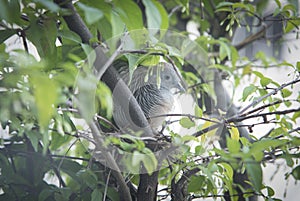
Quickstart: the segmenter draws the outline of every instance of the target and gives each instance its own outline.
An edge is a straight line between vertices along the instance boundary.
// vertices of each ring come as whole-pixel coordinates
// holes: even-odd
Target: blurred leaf
[[[250,160],[246,160],[245,163],[247,173],[249,177],[250,181],[252,184],[255,190],[259,192],[261,190],[262,186],[262,169],[260,163],[259,163],[255,161]]]
[[[292,93],[291,91],[285,88],[281,90],[281,91],[283,98],[285,98],[289,97]]]
[[[292,172],[293,173],[291,173],[295,180],[300,180],[300,165],[299,165],[293,169]]]
[[[92,195],[92,200],[90,201],[99,201],[103,199],[103,193],[99,188],[95,188],[93,191],[91,197]]]
[[[300,18],[295,18],[297,19],[291,19],[287,20],[287,21],[284,31],[286,32],[284,33],[288,33],[295,29],[298,29],[298,27],[300,24]]]
[[[272,82],[272,79],[266,77],[262,77],[260,80],[260,82],[261,86],[265,87],[266,86]]]
[[[54,189],[50,189],[46,188],[44,189],[40,192],[38,197],[38,201],[44,201],[51,197],[55,192],[55,191]]]
[[[60,168],[60,170],[67,174],[75,181],[79,183],[81,182],[80,179],[77,174],[83,167],[77,162],[70,160],[64,159],[59,160],[55,161],[56,166]]]
[[[237,140],[238,141],[240,137],[239,131],[237,127],[232,126],[229,130],[228,128],[230,135],[230,136],[233,140]]]
[[[34,44],[37,49],[39,56],[42,58],[47,62],[48,62],[46,68],[51,69],[52,69],[56,67],[55,62],[56,64],[57,58],[56,52],[57,50],[55,44],[57,36],[57,28],[56,23],[55,21],[51,19],[46,19],[48,20],[44,20],[42,25],[39,23],[31,23],[30,27],[26,31],[26,35],[29,40]]]
[[[96,97],[98,101],[99,105],[99,108],[96,107],[95,109],[98,111],[99,109],[101,112],[101,114],[105,114],[106,118],[109,119],[112,117],[113,113],[113,102],[111,92],[107,85],[100,81],[98,84],[98,86],[96,92]]]
[[[296,112],[293,114],[293,115],[292,119],[295,123],[296,121],[300,116],[300,111]]]
[[[226,140],[227,146],[227,147],[230,153],[239,153],[240,151],[241,146],[240,142],[236,140],[229,137],[228,136]]]
[[[93,24],[99,20],[103,17],[103,12],[100,10],[96,8],[91,7],[79,2],[77,4],[79,8],[83,10],[84,12],[84,16],[87,23],[91,25],[92,24]]]
[[[140,9],[136,3],[130,0],[116,0],[114,2],[116,6],[116,10],[127,27],[128,31],[130,31],[138,29],[143,29],[143,21],[142,14]]]
[[[0,0],[0,17],[1,21],[3,20],[7,22],[7,23],[14,24],[14,23],[17,24],[19,23],[21,19],[20,6],[20,2],[17,0],[9,0],[11,1],[4,0]]]
[[[268,196],[272,197],[273,196],[275,195],[275,192],[272,188],[268,187],[267,188]]]
[[[300,71],[300,62],[297,62],[296,64],[296,68],[299,73]]]
[[[179,122],[182,127],[190,129],[188,128],[191,128],[195,126],[195,122],[191,120],[191,119],[187,117],[182,117],[184,118],[181,118]]]
[[[193,176],[189,179],[188,188],[188,192],[192,192],[195,193],[200,191],[203,190],[204,186],[203,185],[206,179],[205,180],[205,176],[200,175],[198,176]]]
[[[132,157],[132,165],[135,166],[139,166],[141,162],[142,162],[144,158],[144,154],[139,152],[140,151],[134,151]]]
[[[269,149],[270,148],[277,148],[286,144],[286,140],[270,139],[263,139],[261,140],[256,142],[252,144],[250,151],[250,153],[254,154],[258,152],[262,152]]]
[[[69,30],[61,30],[58,32],[58,36],[62,37],[62,39],[70,40],[71,41],[79,44],[80,43],[82,42],[80,36],[73,32]]]
[[[51,11],[55,13],[60,11],[60,7],[52,1],[50,0],[34,0],[35,2],[40,4],[44,6],[45,8],[50,10]]]
[[[143,4],[145,5],[146,10],[147,24],[149,29],[150,27],[150,31],[151,33],[151,28],[153,28],[157,30],[162,29],[168,29],[168,15],[166,11],[159,1],[149,0],[143,0]]]
[[[138,65],[147,66],[155,66],[159,64],[160,60],[160,56],[154,55],[146,54],[141,57],[140,58],[137,62]]]
[[[220,164],[225,170],[227,176],[230,181],[233,181],[233,176],[234,172],[232,166],[227,163],[220,163]]]
[[[150,149],[146,148],[145,148],[143,152],[144,152],[144,155],[142,161],[143,159],[143,163],[149,175],[150,175],[156,170],[158,162],[154,154]]]
[[[222,2],[218,3],[219,4],[215,7],[218,9],[222,7],[230,7],[234,4],[231,2]]]
[[[194,112],[195,116],[200,117],[204,116],[203,115],[203,110],[197,105],[195,105],[194,110]]]
[[[50,134],[52,140],[51,141],[50,146],[50,150],[56,150],[60,148],[61,148],[62,145],[67,144],[71,141],[69,140],[72,139],[72,136],[66,135],[62,135],[56,132],[51,132],[51,136]]]
[[[55,105],[57,101],[58,93],[58,88],[56,83],[51,79],[50,79],[44,75],[35,75],[37,76],[32,76],[30,79],[34,87],[34,94],[36,105],[38,112],[38,117],[41,128],[45,129],[46,128],[48,127],[49,122],[53,115],[56,107]]]
[[[222,60],[226,58],[227,56],[230,61],[231,59],[231,49],[229,45],[227,43],[219,41],[220,45],[220,53],[219,51],[220,59]]]
[[[93,188],[97,187],[97,175],[96,177],[95,173],[88,169],[82,169],[84,170],[80,170],[77,174],[78,177],[82,179],[82,181],[84,181],[87,185],[88,186],[91,188]]]
[[[6,29],[4,30],[0,30],[0,44],[1,44],[7,39],[13,35],[16,34],[16,30],[10,29]]]
[[[205,141],[206,137],[209,137],[214,136],[217,131],[217,128],[213,129],[211,129],[205,134],[201,136],[201,140],[204,141]],[[206,122],[202,125],[201,130],[208,128],[211,126],[215,125],[215,123],[208,121],[204,121]],[[217,119],[213,118],[211,119],[217,121]]]
[[[80,110],[82,116],[87,122],[91,122],[93,120],[95,113],[96,115],[95,102],[95,98],[97,82],[96,77],[89,73],[85,74],[87,75],[80,74],[77,79],[77,85],[79,90],[78,97],[78,103],[77,103]]]
[[[252,84],[250,84],[250,85],[245,88],[244,87],[242,98],[244,102],[248,97],[250,95],[256,91],[257,89],[257,87]]]
[[[275,0],[276,3],[279,8],[281,8],[282,4],[281,4],[280,0]]]
[[[37,132],[31,131],[27,131],[29,132],[26,132],[27,137],[28,137],[36,153],[37,151],[38,153],[38,147],[39,141],[41,138],[41,134]]]

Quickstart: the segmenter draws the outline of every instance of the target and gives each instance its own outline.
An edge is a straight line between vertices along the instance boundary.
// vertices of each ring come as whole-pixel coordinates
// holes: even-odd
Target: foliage
[[[176,1],[168,0],[158,1],[152,0],[134,1],[130,0],[96,1],[79,0],[74,3],[76,10],[92,34],[88,44],[84,43],[80,34],[71,29],[65,18],[73,13],[57,1],[43,0],[14,0],[8,1],[0,0],[0,112],[1,132],[0,145],[0,200],[123,200],[128,188],[121,185],[123,180],[129,186],[132,200],[139,198],[142,174],[131,174],[140,171],[141,165],[151,177],[159,169],[157,182],[164,187],[156,198],[162,200],[170,196],[174,200],[192,200],[197,198],[218,197],[229,200],[254,199],[257,195],[267,200],[276,200],[273,187],[265,185],[263,178],[263,165],[283,159],[288,167],[285,180],[291,177],[296,180],[300,179],[299,153],[300,140],[299,136],[300,102],[299,84],[300,61],[295,64],[288,61],[279,61],[261,52],[257,52],[254,58],[242,57],[239,51],[254,42],[263,38],[267,40],[266,33],[272,23],[279,23],[283,31],[279,37],[297,31],[300,21],[296,1],[289,1],[285,5],[278,0],[270,15],[264,12],[268,1],[234,1],[206,0],[194,1],[180,0]],[[176,160],[161,163],[147,138],[138,138],[124,134],[112,123],[113,109],[112,98],[113,90],[107,82],[97,79],[92,66],[97,57],[90,48],[96,44],[104,48],[108,46],[109,58],[125,60],[132,72],[138,65],[156,65],[159,59],[163,58],[178,67],[188,87],[187,93],[193,94],[197,105],[193,114],[173,114],[179,118],[179,125],[186,130],[177,133],[171,126],[166,126],[170,134],[161,139],[150,138],[151,143],[172,142],[181,152],[173,154]],[[104,159],[96,155],[101,144],[101,153],[112,145],[119,156],[124,156],[124,165],[133,172],[118,174],[106,164],[112,162],[109,153]],[[280,84],[273,78],[264,75],[262,69],[288,67],[290,81]],[[118,49],[118,37],[131,30],[131,36],[136,45],[136,49]],[[243,89],[241,94],[228,95],[222,84],[223,79],[230,80],[235,89],[242,86],[246,79],[251,80]],[[190,21],[197,23],[200,35],[193,41],[187,40],[189,35],[185,26]],[[234,46],[232,42],[234,33],[241,27],[245,27],[249,35],[245,40]],[[164,41],[168,28],[179,34],[178,41]],[[18,49],[11,49],[7,43],[11,39],[20,44]],[[268,131],[256,129],[260,124],[269,125]],[[192,54],[196,47],[201,56]],[[155,183],[150,185],[152,190],[156,189]],[[162,40],[157,43],[155,36]],[[241,110],[234,104],[241,105]]]

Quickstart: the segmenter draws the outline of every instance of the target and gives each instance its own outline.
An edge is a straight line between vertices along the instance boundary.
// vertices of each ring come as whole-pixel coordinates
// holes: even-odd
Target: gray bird
[[[182,80],[179,74],[173,67],[171,64],[162,62],[157,65],[148,67],[142,66],[138,66],[130,77],[128,67],[124,66],[119,69],[119,74],[126,84],[127,83],[129,88],[132,92],[138,103],[143,111],[145,116],[149,121],[151,128],[156,132],[166,118],[167,117],[154,117],[160,115],[167,114],[173,109],[174,101],[174,92],[177,90],[184,91]],[[130,115],[125,115],[124,111],[121,111],[119,107],[115,107],[114,117],[115,121],[119,127],[124,127],[124,118],[128,119]]]

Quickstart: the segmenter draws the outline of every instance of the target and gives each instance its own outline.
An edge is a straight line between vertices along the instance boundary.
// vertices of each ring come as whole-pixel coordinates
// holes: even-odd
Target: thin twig
[[[99,136],[103,136],[102,135],[99,129],[95,123],[94,121],[90,121],[88,122],[87,122],[92,132],[93,137],[96,142],[96,150],[100,150],[103,154],[102,155],[105,159],[108,165],[108,167],[112,169],[113,170],[112,173],[115,178],[120,186],[120,192],[123,197],[124,195],[124,199],[130,201],[132,201],[130,193],[123,176],[122,177],[121,171],[118,166],[116,162],[110,152],[106,150],[105,149],[103,145],[104,145],[104,140]],[[76,104],[78,104],[79,101],[75,98],[73,99]]]
[[[246,116],[240,116],[232,118],[227,119],[226,123],[227,122],[238,122],[248,119],[259,117],[263,117],[271,115],[281,115],[288,114],[296,112],[299,112],[300,110],[300,108],[295,108],[297,109],[292,109],[280,111],[276,111],[264,113],[262,113]]]
[[[288,102],[290,100],[277,100],[277,101],[261,106],[252,110],[248,112],[244,113],[241,115],[239,116],[246,116],[257,111],[266,109],[267,108],[271,106],[273,106],[284,102]]]
[[[164,117],[188,117],[190,119],[198,119],[211,122],[213,123],[220,124],[220,121],[218,121],[206,118],[193,115],[189,114],[160,114],[162,115],[157,115],[149,117],[149,119]]]
[[[292,81],[281,85],[281,86],[275,89],[271,92],[257,99],[243,109],[239,111],[239,113],[235,116],[233,118],[237,117],[242,116],[244,112],[248,110],[249,108],[253,107],[264,100],[264,99],[268,97],[276,94],[280,91],[288,86],[295,84],[299,82],[300,82],[300,81],[299,77],[298,79]]]
[[[109,170],[107,178],[105,187],[103,195],[103,201],[106,201],[106,199],[108,187],[109,182],[110,178],[111,170]]]

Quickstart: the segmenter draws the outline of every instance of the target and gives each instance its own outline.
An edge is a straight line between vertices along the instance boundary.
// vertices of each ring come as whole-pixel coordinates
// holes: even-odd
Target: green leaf
[[[243,93],[242,98],[244,102],[248,97],[250,95],[256,91],[257,89],[257,87],[252,84],[248,86],[243,90]]]
[[[296,112],[293,114],[293,115],[292,119],[295,123],[296,121],[300,116],[300,111]]]
[[[226,175],[231,182],[233,179],[233,172],[234,174],[233,169],[228,163],[220,163],[220,164],[225,170]]]
[[[0,17],[1,21],[3,20],[11,24],[17,24],[19,23],[21,19],[20,6],[21,3],[17,0],[13,0],[9,1],[5,0],[1,0],[0,3]]]
[[[299,73],[300,71],[300,62],[297,62],[296,64],[296,68]]]
[[[276,4],[277,4],[278,8],[282,8],[280,7],[282,6],[280,0],[275,0]]]
[[[295,178],[293,179],[300,180],[300,165],[299,165],[293,169],[291,174],[293,174],[291,175]]]
[[[200,175],[198,176],[192,176],[189,180],[190,182],[188,184],[188,192],[193,192],[195,193],[201,191],[203,189],[203,185],[206,179],[205,180],[205,176]]]
[[[256,75],[257,77],[261,78],[261,79],[265,77],[261,72],[256,71],[252,71],[252,73]],[[261,53],[265,56],[263,52]],[[257,54],[259,54],[258,52]]]
[[[148,28],[161,29],[167,29],[168,27],[168,15],[166,11],[159,1],[149,0],[143,0],[143,4],[145,5],[146,11],[147,22]]]
[[[142,160],[145,167],[149,175],[150,175],[156,170],[157,166],[158,163],[156,158],[153,152],[149,149],[145,148],[144,151],[145,155],[144,153],[143,159],[144,160]]]
[[[259,161],[263,158],[263,153],[264,151],[269,149],[270,148],[277,148],[281,146],[286,144],[286,142],[285,140],[271,139],[264,139],[253,143],[250,149],[249,153],[251,153],[253,157],[255,157],[256,160]]]
[[[66,39],[76,43],[81,43],[82,41],[79,35],[78,36],[75,32],[68,30],[61,30],[58,32],[58,36],[62,37],[62,39]]]
[[[275,191],[270,187],[267,187],[268,196],[272,197],[273,196],[275,195]]]
[[[85,170],[82,170],[77,173],[78,177],[82,179],[82,181],[84,181],[87,185],[88,186],[91,188],[93,188],[97,186],[97,175],[96,177],[95,173],[88,169],[83,169]]]
[[[229,45],[227,43],[219,41],[220,45],[220,50],[219,55],[220,53],[220,59],[222,60],[226,58],[227,56],[230,61],[231,59],[231,49]]]
[[[26,134],[30,141],[33,147],[36,152],[38,151],[38,147],[39,141],[41,138],[41,137],[40,133],[32,131],[28,131],[27,133],[26,131]]]
[[[55,191],[54,189],[50,189],[46,188],[44,189],[40,192],[38,197],[38,201],[43,201],[48,199],[46,198],[50,198],[55,192]]]
[[[285,88],[281,90],[281,91],[283,98],[285,98],[289,97],[292,93],[291,91]]]
[[[57,58],[56,51],[56,46],[55,44],[57,36],[57,30],[56,22],[53,20],[47,20],[43,21],[43,26],[38,23],[31,23],[28,30],[27,29],[26,35],[28,38],[35,46],[36,47],[40,57],[45,59],[48,65],[46,66],[49,70],[56,67],[55,63]]]
[[[138,151],[134,151],[132,157],[132,165],[134,166],[138,166],[140,165],[140,161],[141,163],[144,159],[144,154]]]
[[[78,182],[80,182],[79,178],[77,174],[81,169],[82,167],[79,163],[71,160],[58,160],[54,162],[57,164],[54,164],[58,166],[56,167],[60,167],[60,170],[67,174],[73,179]]]
[[[197,105],[195,105],[194,110],[194,112],[195,116],[200,117],[204,116],[203,115],[203,110]]]
[[[52,1],[50,0],[36,0],[34,1],[42,5],[47,9],[53,12],[54,13],[56,13],[60,11],[60,7]]]
[[[129,32],[130,31],[138,29],[143,29],[143,22],[142,13],[139,7],[136,3],[131,0],[118,0],[114,1],[116,8],[115,8],[117,12],[120,16],[122,20],[125,24]]]
[[[51,132],[51,140],[52,138],[51,142],[50,147],[51,150],[55,150],[59,149],[62,145],[69,143],[69,141],[73,138],[69,135],[62,135],[57,132]]]
[[[95,105],[95,97],[97,85],[97,81],[95,77],[90,72],[86,75],[80,74],[78,77],[77,81],[77,85],[79,90],[78,97],[78,107],[80,108],[81,114],[86,121],[89,122],[93,121],[93,118],[96,112]]]
[[[215,7],[218,9],[222,7],[230,7],[234,4],[231,2],[221,2]]]
[[[245,163],[247,173],[249,177],[250,181],[252,184],[255,190],[259,192],[261,190],[262,186],[262,169],[260,163],[257,162],[252,160],[246,160]]]
[[[97,188],[93,190],[92,195],[91,194],[92,200],[90,201],[98,201],[103,200],[103,192],[98,188]]]
[[[272,82],[272,79],[266,77],[262,77],[260,80],[260,82],[261,86],[265,87],[266,86]]]
[[[240,151],[241,146],[239,141],[235,139],[233,139],[229,137],[225,138],[227,139],[226,141],[228,149],[230,153],[239,153]]]
[[[297,29],[300,24],[300,18],[295,18],[297,19],[291,19],[287,20],[287,21],[284,31],[286,33],[288,33],[295,29]]]
[[[0,30],[0,44],[1,44],[7,39],[13,35],[16,34],[16,31],[12,29],[6,29],[4,30]]]
[[[124,29],[124,23],[121,18],[121,17],[118,13],[114,12],[111,12],[110,15],[110,21],[112,28],[112,35],[113,37],[118,36],[123,33]],[[119,38],[117,38],[115,39],[113,38],[108,41],[111,49],[111,46],[114,47],[114,50],[117,48],[115,47],[118,40],[115,40]]]
[[[53,115],[55,110],[55,104],[57,100],[58,94],[58,90],[57,85],[54,81],[54,80],[48,78],[48,77],[41,75],[37,75],[30,78],[31,81],[34,87],[34,95],[37,109],[38,113],[38,117],[39,123],[42,129],[44,129],[48,127],[49,122]]]
[[[183,118],[181,118],[179,123],[180,123],[181,126],[185,128],[189,128],[187,129],[194,127],[195,126],[195,122],[190,119],[191,118],[185,117]]]
[[[239,131],[238,128],[237,128],[233,126],[229,129],[228,128],[230,135],[231,139],[236,140],[238,141],[240,137]]]
[[[91,25],[92,24],[93,24],[99,20],[103,17],[103,12],[100,10],[96,8],[91,7],[79,2],[77,4],[80,9],[84,11],[84,16],[87,23]]]
[[[138,65],[147,66],[154,66],[158,65],[158,64],[160,61],[160,56],[147,54],[145,55],[144,55],[138,60],[136,64]]]

